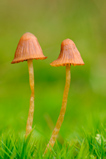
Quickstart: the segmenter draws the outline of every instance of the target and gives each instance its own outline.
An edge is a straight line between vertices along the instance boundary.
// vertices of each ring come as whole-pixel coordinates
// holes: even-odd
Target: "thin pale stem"
[[[32,129],[33,118],[34,108],[34,76],[33,65],[33,61],[31,60],[26,61],[28,62],[29,77],[29,79],[31,91],[30,104],[28,116],[26,128],[26,133],[25,137],[27,137],[31,131]]]
[[[52,135],[48,144],[44,153],[44,154],[49,150],[47,149],[51,150],[51,147],[53,147],[55,143],[57,137],[63,121],[64,119],[65,112],[66,110],[67,100],[70,84],[70,65],[67,65],[66,68],[66,82],[64,91],[62,105],[59,117],[58,118],[56,125],[53,131]]]

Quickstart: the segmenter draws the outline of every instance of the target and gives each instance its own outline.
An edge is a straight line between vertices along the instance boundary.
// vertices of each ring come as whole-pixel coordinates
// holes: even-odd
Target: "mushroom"
[[[44,56],[41,48],[36,37],[32,34],[28,32],[26,33],[21,37],[17,47],[13,61],[11,62],[12,64],[21,62],[26,61],[27,61],[28,65],[29,75],[29,79],[31,91],[30,104],[28,117],[27,121],[26,130],[26,134],[25,136],[27,137],[31,131],[32,129],[33,118],[34,108],[34,76],[33,63],[33,59],[39,60],[38,59],[42,60],[48,58]]]
[[[64,119],[65,112],[66,110],[67,100],[70,84],[70,66],[72,65],[76,66],[74,65],[84,65],[84,63],[81,57],[79,52],[76,47],[73,41],[69,39],[65,39],[62,43],[61,45],[61,49],[60,54],[57,60],[54,61],[49,65],[54,66],[66,66],[66,80],[64,92],[63,96],[62,105],[59,117],[58,118],[56,125],[52,133],[52,135],[48,144],[44,153],[45,154],[48,150],[49,148],[51,151],[51,147],[55,146],[54,145],[58,134],[61,126]]]

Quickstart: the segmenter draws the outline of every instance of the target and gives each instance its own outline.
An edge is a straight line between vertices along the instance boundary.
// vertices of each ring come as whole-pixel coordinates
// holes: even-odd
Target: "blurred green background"
[[[52,67],[48,64],[56,59],[60,52],[60,46],[62,41],[67,38],[73,39],[85,63],[85,66],[71,66],[71,72],[72,76],[70,89],[65,117],[65,119],[61,128],[60,133],[65,140],[70,140],[74,134],[79,134],[83,129],[97,133],[100,131],[100,127],[106,127],[106,52],[105,44],[106,42],[106,0],[100,0],[74,0],[76,1],[68,0],[60,0],[56,1],[48,0],[37,1],[31,0],[20,0],[16,1],[12,0],[0,0],[0,134],[10,129],[17,133],[25,132],[29,107],[30,93],[28,67],[26,61],[18,64],[10,64],[13,59],[18,42],[21,36],[26,32],[31,32],[37,37],[45,56],[49,57],[45,60],[33,60],[35,81],[35,109],[33,127],[35,125],[36,135],[41,136],[48,140],[51,134],[51,131],[48,125],[49,117],[55,125],[60,111],[65,83],[65,67]]]

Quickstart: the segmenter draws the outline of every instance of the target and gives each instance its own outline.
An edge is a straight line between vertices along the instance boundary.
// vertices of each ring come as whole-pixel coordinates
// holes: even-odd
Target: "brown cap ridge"
[[[69,64],[69,65],[73,64],[71,65],[84,65],[84,63],[78,50],[73,41],[69,39],[65,39],[61,44],[61,49],[58,59],[54,61],[51,63],[49,64],[52,66],[65,66]]]
[[[42,60],[48,58],[44,56],[42,50],[38,41],[36,37],[32,34],[28,32],[22,35],[24,36],[21,37],[17,47],[13,61],[10,63],[14,64],[12,63],[17,63],[25,61],[31,59],[38,59]]]

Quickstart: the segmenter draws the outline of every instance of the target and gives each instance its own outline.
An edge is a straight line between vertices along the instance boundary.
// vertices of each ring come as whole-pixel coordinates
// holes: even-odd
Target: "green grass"
[[[101,132],[98,132],[98,134],[93,133],[89,133],[83,130],[82,129],[82,134],[81,136],[77,135],[78,136],[75,135],[72,140],[66,141],[64,139],[64,143],[62,144],[61,145],[59,141],[57,141],[54,147],[51,152],[49,150],[44,156],[44,152],[46,144],[47,144],[45,140],[43,139],[37,140],[39,139],[35,137],[36,132],[41,135],[39,131],[35,129],[28,137],[27,139],[24,138],[24,134],[21,134],[16,136],[14,132],[9,132],[5,134],[2,135],[1,138],[0,158],[4,159],[5,158],[24,159],[37,158],[41,159],[42,158],[54,158],[58,159],[62,158],[63,159],[70,158],[83,159],[87,158],[88,159],[105,158],[106,156],[106,141],[105,137],[106,135],[103,126],[101,126]]]

